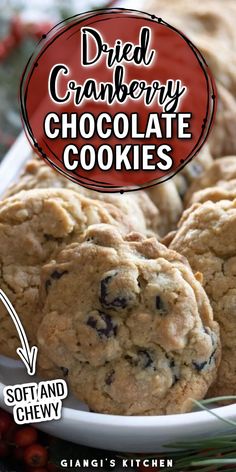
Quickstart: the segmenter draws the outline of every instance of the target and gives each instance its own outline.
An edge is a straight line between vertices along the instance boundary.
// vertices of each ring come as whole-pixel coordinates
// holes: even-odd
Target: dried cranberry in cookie
[[[137,294],[139,293],[138,276],[138,272],[133,270],[128,272],[121,269],[117,269],[105,273],[100,283],[100,294],[99,299],[101,304],[104,308],[108,308],[116,310],[123,310],[127,308],[131,307],[136,303],[137,305]]]
[[[38,306],[38,296],[41,266],[51,260],[56,254],[58,250],[76,240],[81,233],[91,224],[98,223],[110,223],[126,233],[137,228],[125,216],[122,210],[109,204],[108,209],[98,201],[87,198],[72,190],[56,188],[47,189],[43,188],[21,192],[0,202],[0,260],[1,266],[0,285],[13,304],[21,319],[30,342],[34,342],[35,334],[40,318],[40,310]],[[19,345],[19,338],[12,322],[3,305],[0,304],[0,354],[16,357],[16,350]],[[47,293],[51,290],[54,284],[68,275],[68,271],[55,269],[50,272],[45,282],[45,289]]]
[[[93,312],[89,314],[86,324],[96,331],[99,336],[99,337],[104,338],[115,337],[117,333],[117,326],[111,316],[108,314],[100,312]]]
[[[42,376],[49,378],[57,375],[61,366],[68,372],[67,379],[71,389],[79,399],[86,402],[92,410],[106,413],[131,415],[175,413],[189,411],[192,406],[190,398],[202,399],[215,378],[220,355],[219,335],[217,323],[213,321],[212,312],[208,299],[201,285],[193,274],[186,259],[162,245],[154,238],[147,238],[135,232],[124,238],[114,227],[107,225],[93,225],[83,234],[80,239],[63,250],[48,264],[42,269],[41,290],[42,321],[39,328],[37,345],[41,348],[37,364]],[[66,273],[61,277],[54,278],[49,290],[45,290],[45,282],[52,273]]]

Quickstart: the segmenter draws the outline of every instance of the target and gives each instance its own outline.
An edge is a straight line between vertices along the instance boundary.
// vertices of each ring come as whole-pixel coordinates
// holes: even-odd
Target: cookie
[[[224,185],[220,186],[211,187],[201,190],[194,192],[189,202],[189,206],[190,206],[196,203],[203,203],[207,201],[217,202],[221,200],[234,200],[236,197],[236,180],[232,180],[234,181],[224,182]]]
[[[198,154],[185,166],[181,172],[181,173],[185,178],[187,182],[188,186],[197,178],[201,175],[212,165],[213,161],[213,160],[208,143],[205,143],[204,145]]]
[[[185,33],[189,37],[202,53],[212,71],[215,78],[233,94],[236,89],[236,61],[234,51],[236,37],[235,28],[235,5],[231,2],[227,2],[227,9],[221,0],[209,0],[203,4],[190,3],[189,0],[177,0],[173,3],[168,3],[164,0],[152,1],[146,2],[145,6],[146,10],[152,13],[156,13],[158,17],[162,17],[166,21]]]
[[[221,187],[229,190],[234,188],[234,182],[236,179],[236,156],[228,156],[214,161],[207,171],[202,174],[199,178],[195,180],[186,193],[185,200],[185,205],[188,206],[191,201],[193,194],[198,191],[204,189],[211,187]]]
[[[179,172],[172,178],[172,181],[175,185],[180,197],[183,202],[189,187],[191,187],[192,183],[197,179],[203,174],[205,173],[207,169],[211,167],[212,163],[214,162],[210,151],[209,145],[206,142],[203,147],[197,155]],[[169,231],[174,228],[173,227],[168,229]]]
[[[150,197],[158,209],[160,213],[160,217],[158,227],[158,235],[163,236],[176,227],[181,215],[183,211],[183,204],[174,181],[170,180],[169,181],[159,184],[147,190]]]
[[[203,398],[215,377],[220,355],[218,327],[213,318],[209,301],[198,279],[201,275],[194,276],[186,259],[162,245],[154,238],[149,238],[133,233],[124,238],[116,229],[107,225],[94,225],[87,230],[79,241],[62,250],[52,262],[43,267],[41,282],[41,298],[42,320],[38,332],[38,345],[40,349],[38,364],[42,376],[47,378],[65,376],[72,390],[77,397],[88,404],[91,410],[104,413],[126,415],[149,415],[186,412],[192,409],[192,398]]]
[[[217,82],[217,109],[215,118],[213,126],[211,132],[209,140],[209,144],[211,152],[213,158],[218,158],[224,156],[232,155],[236,155],[236,137],[235,133],[236,123],[236,107],[235,94],[230,93],[226,88],[222,86]]]
[[[75,240],[90,224],[99,223],[107,223],[115,225],[122,231],[127,232],[133,229],[131,222],[126,220],[121,210],[109,204],[102,205],[94,200],[86,198],[71,190],[61,189],[37,189],[28,191],[23,191],[5,200],[0,202],[0,260],[1,264],[0,281],[1,288],[10,299],[21,319],[30,342],[34,342],[34,337],[39,319],[39,315],[36,316],[41,266],[51,260],[59,249]],[[0,354],[16,357],[16,349],[19,345],[19,339],[13,324],[3,305],[0,303]]]
[[[150,0],[145,3],[146,10],[155,13],[159,16],[161,15],[164,20],[174,25],[185,33],[191,40],[194,35],[195,42],[199,39],[203,38],[209,42],[207,43],[222,42],[227,48],[231,49],[234,45],[235,37],[236,37],[234,20],[235,16],[235,0],[227,1],[227,6],[220,0],[209,0],[203,3],[189,2],[189,0],[176,0],[171,5],[164,0]]]
[[[58,172],[53,169],[41,159],[34,157],[26,165],[24,170],[18,181],[11,186],[6,192],[5,197],[13,195],[22,190],[27,190],[37,188],[65,188],[70,189],[86,197],[100,201],[105,204],[111,204],[124,214],[131,223],[133,230],[144,232],[152,231],[157,233],[160,222],[160,216],[158,210],[144,191],[121,194],[101,192],[97,192],[80,186],[74,183]]]
[[[218,322],[220,326],[222,346],[222,361],[218,371],[217,381],[210,390],[209,395],[213,396],[224,395],[236,395],[236,387],[235,374],[236,370],[235,349],[236,323],[236,198],[232,201],[221,200],[215,203],[209,201],[202,204],[198,204],[194,205],[185,212],[181,220],[179,229],[174,236],[169,247],[187,257],[193,271],[200,271],[203,275],[203,285],[207,293],[213,309],[214,317]]]
[[[227,90],[231,94],[235,94],[236,88],[236,60],[235,55],[232,50],[227,49],[225,44],[222,39],[217,41],[211,40],[210,42],[209,39],[204,37],[198,38],[192,38],[193,42],[198,48],[201,52],[218,84]],[[220,48],[221,54],[218,53]],[[236,35],[234,40],[236,40]]]
[[[234,1],[227,1],[227,8],[222,0],[209,0],[203,3],[189,2],[189,0],[177,0],[168,4],[165,0],[159,0],[158,3],[153,0],[146,3],[146,10],[157,15],[186,34],[193,42],[203,55],[212,72],[217,85],[218,97],[218,105],[213,130],[208,141],[211,151],[213,157],[219,157],[236,153],[236,141],[235,137],[236,115],[236,103],[235,99],[236,87],[236,67],[235,48],[236,40],[235,21],[236,7]]]

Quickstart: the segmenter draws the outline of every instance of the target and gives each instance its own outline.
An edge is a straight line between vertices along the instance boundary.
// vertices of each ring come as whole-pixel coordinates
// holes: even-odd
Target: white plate
[[[207,437],[212,434],[225,431],[231,428],[207,412],[201,411],[185,414],[162,416],[137,416],[129,417],[100,414],[89,412],[86,406],[71,396],[64,403],[61,420],[41,423],[37,423],[36,427],[55,436],[75,443],[103,449],[127,452],[156,452],[169,450],[162,446],[178,441]],[[28,382],[37,381],[37,377],[29,377],[20,362],[14,361],[0,355],[0,404],[3,408],[7,409],[3,401],[3,388],[7,385],[13,385]],[[234,405],[213,409],[212,411],[225,418],[236,420],[236,409]]]
[[[109,450],[128,452],[155,452],[163,450],[163,446],[177,441],[189,439],[207,437],[211,434],[224,431],[231,427],[219,420],[208,412],[200,411],[186,414],[146,417],[142,416],[130,417],[99,414],[89,412],[87,406],[81,403],[71,396],[64,403],[61,421],[37,423],[37,427],[53,435],[76,443]],[[6,156],[0,167],[0,193],[1,195],[17,176],[20,170],[31,154],[31,149],[23,133],[22,133]],[[0,405],[6,409],[3,399],[3,390],[5,386],[23,383],[37,379],[28,376],[25,369],[20,362],[14,361],[0,356]],[[213,409],[213,412],[227,419],[236,420],[236,404]]]

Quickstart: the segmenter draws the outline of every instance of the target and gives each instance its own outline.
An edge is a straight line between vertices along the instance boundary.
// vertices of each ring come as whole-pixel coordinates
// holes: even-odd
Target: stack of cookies
[[[235,22],[236,14],[236,5],[234,0],[210,0],[200,3],[178,0],[171,4],[162,0],[149,0],[148,10],[155,13],[184,32],[190,38],[203,54],[215,78],[218,95],[218,108],[213,129],[208,142],[209,158],[205,162],[201,159],[202,151],[192,163],[186,166],[181,175],[176,177],[176,183],[181,193],[185,210],[178,224],[178,229],[164,238],[163,242],[186,257],[194,272],[199,271],[203,277],[203,285],[213,309],[215,320],[219,323],[222,343],[222,358],[216,381],[209,390],[208,396],[235,395],[236,360],[234,362],[234,354],[236,327],[236,156],[235,128],[236,124],[236,58],[235,54],[236,38]],[[187,174],[189,169],[197,164],[196,171],[191,180]]]
[[[236,145],[233,122],[236,118],[234,45],[236,41],[234,22],[236,11],[233,1],[208,0],[202,5],[195,5],[187,0],[178,0],[170,5],[163,0],[153,1],[148,8],[185,32],[202,51],[215,75],[219,96],[219,104],[215,127],[209,140],[196,158],[171,180],[146,191],[123,194],[97,193],[74,184],[35,157],[30,160],[19,179],[7,192],[0,203],[0,285],[13,304],[21,319],[30,342],[39,348],[37,372],[44,379],[65,378],[71,392],[80,400],[86,402],[92,411],[120,415],[157,415],[189,412],[193,406],[192,400],[212,396],[236,394],[235,387],[236,362],[233,355],[236,331]],[[0,353],[15,358],[19,339],[4,307],[0,305]]]
[[[182,213],[178,205],[180,198],[174,183],[160,186],[148,194],[143,191],[123,195],[101,194],[82,188],[68,180],[35,157],[27,165],[18,182],[9,189],[0,204],[0,235],[1,285],[20,316],[30,342],[39,346],[37,372],[45,379],[65,377],[72,392],[94,411],[115,414],[142,415],[177,413],[192,410],[192,398],[202,399],[216,378],[221,354],[218,323],[214,320],[211,306],[202,285],[202,274],[200,270],[193,272],[187,260],[177,252],[160,243],[159,229],[164,235],[175,226]],[[14,357],[20,340],[4,308],[0,306],[1,354]]]

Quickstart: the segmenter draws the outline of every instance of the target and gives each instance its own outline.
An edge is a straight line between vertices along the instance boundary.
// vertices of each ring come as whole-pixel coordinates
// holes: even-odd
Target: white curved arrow
[[[4,292],[0,289],[0,299],[9,313],[18,333],[22,346],[22,347],[17,348],[16,352],[20,357],[27,369],[28,375],[33,375],[35,374],[38,349],[35,345],[31,348],[30,348],[27,337],[22,324],[19,317],[10,301]]]

